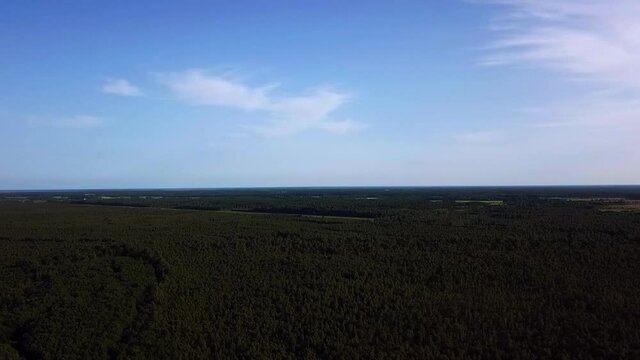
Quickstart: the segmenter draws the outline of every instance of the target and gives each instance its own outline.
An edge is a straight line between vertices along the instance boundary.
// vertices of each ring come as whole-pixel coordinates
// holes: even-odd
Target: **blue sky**
[[[584,0],[437,1],[102,1],[3,1],[0,10],[0,189],[266,186],[419,185],[640,184],[640,0],[601,1]]]

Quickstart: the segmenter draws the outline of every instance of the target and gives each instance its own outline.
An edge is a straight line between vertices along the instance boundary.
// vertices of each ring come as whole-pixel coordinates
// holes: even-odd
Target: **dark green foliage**
[[[2,278],[10,280],[2,283],[0,299],[3,331],[3,342],[10,342],[24,358],[102,358],[108,353],[117,354],[128,344],[120,343],[120,335],[124,330],[123,326],[135,320],[135,305],[145,303],[144,293],[157,286],[158,279],[154,277],[154,268],[144,251],[133,251],[124,246],[114,246],[111,241],[82,239],[78,240],[42,239],[22,238],[16,241],[2,240]]]
[[[60,203],[0,202],[0,358],[158,358],[565,358],[640,358],[640,218],[640,213],[603,212],[599,201],[567,201],[543,197],[601,196],[634,198],[638,194],[626,188],[621,194],[550,190],[543,194],[519,190],[394,190],[299,190],[287,193],[233,192],[224,194],[203,192],[180,193],[182,201],[163,194],[163,199],[135,199],[148,208],[86,206]],[[348,218],[276,215],[281,212],[315,215],[375,217],[373,221]],[[459,199],[500,199],[505,205],[454,202]],[[211,211],[220,209],[261,210],[275,214],[253,214]],[[196,208],[210,211],[158,209],[154,206]],[[53,196],[37,194],[30,200]]]

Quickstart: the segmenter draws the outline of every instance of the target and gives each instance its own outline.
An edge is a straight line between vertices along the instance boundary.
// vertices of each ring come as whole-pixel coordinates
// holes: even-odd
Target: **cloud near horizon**
[[[137,87],[131,84],[128,80],[124,79],[110,79],[112,78],[106,80],[101,89],[105,93],[114,95],[125,96],[144,96],[143,92]]]
[[[163,74],[159,77],[161,82],[170,88],[176,97],[190,104],[231,108],[251,112],[255,112],[267,114],[268,118],[264,124],[244,126],[248,130],[266,136],[278,136],[291,134],[310,129],[318,129],[338,134],[343,134],[360,128],[361,124],[348,120],[337,120],[332,117],[333,113],[351,100],[352,96],[347,93],[337,91],[327,87],[312,88],[301,94],[285,96],[274,95],[273,90],[278,86],[270,85],[252,87],[240,81],[224,76],[213,75],[201,70],[188,70],[182,72]]]

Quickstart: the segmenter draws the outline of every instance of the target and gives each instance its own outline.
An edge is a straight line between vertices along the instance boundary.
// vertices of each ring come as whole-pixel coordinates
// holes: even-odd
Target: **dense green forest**
[[[640,187],[568,187],[560,188],[388,188],[68,191],[64,192],[0,192],[0,359],[173,359],[244,358],[248,359],[501,358],[640,358]]]

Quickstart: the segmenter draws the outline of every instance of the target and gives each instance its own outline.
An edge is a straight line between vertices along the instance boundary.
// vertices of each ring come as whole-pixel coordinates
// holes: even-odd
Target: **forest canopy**
[[[349,188],[198,190],[140,190],[0,193],[0,358],[50,359],[211,358],[524,358],[558,357],[640,358],[640,208],[640,188],[634,187],[567,188]]]

